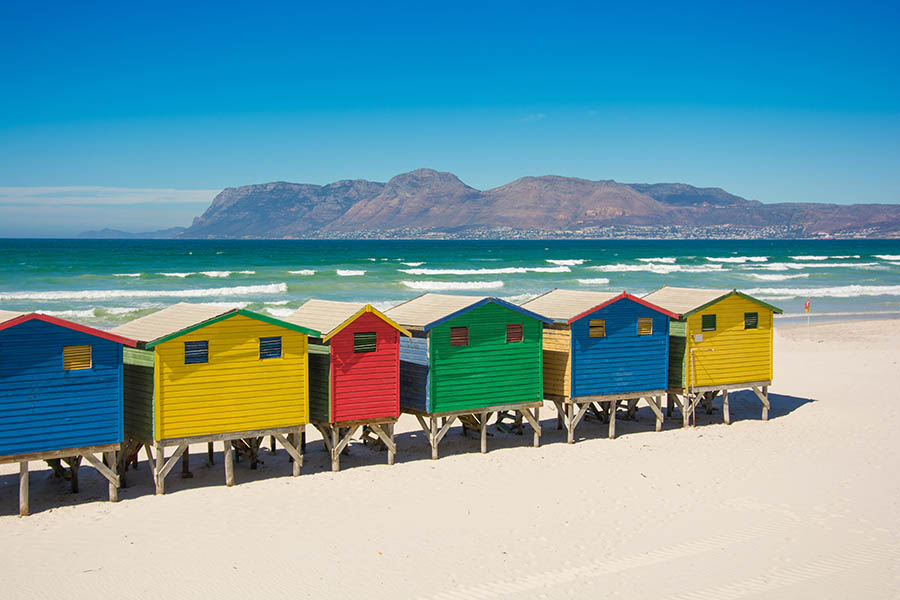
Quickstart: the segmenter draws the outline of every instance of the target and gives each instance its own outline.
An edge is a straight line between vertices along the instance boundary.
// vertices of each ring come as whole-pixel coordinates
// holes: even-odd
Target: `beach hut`
[[[311,299],[284,320],[320,331],[323,337],[310,339],[309,346],[310,396],[310,422],[318,429],[331,456],[333,472],[340,469],[340,455],[361,426],[364,436],[374,435],[387,447],[388,464],[393,464],[396,448],[393,438],[393,427],[399,416],[399,339],[411,334],[369,304]]]
[[[145,446],[158,494],[164,493],[164,480],[179,457],[183,457],[183,473],[188,476],[188,444],[207,442],[212,463],[212,442],[222,440],[224,447],[226,485],[233,485],[233,448],[246,453],[254,468],[259,441],[265,436],[274,436],[294,461],[293,473],[298,476],[303,454],[298,449],[308,418],[308,379],[307,336],[319,336],[320,332],[251,311],[235,309],[225,311],[217,306],[179,303],[112,329],[114,333],[138,340],[137,348],[126,352],[124,358],[124,420],[129,459],[136,460],[136,451]],[[175,446],[170,459],[165,459],[165,448]]]
[[[768,389],[773,377],[773,330],[774,314],[782,314],[780,309],[736,290],[664,287],[644,297],[645,300],[677,314],[670,327],[670,353],[667,412],[671,412],[673,402],[681,407],[684,426],[688,424],[701,401],[711,413],[713,399],[721,392],[723,396],[723,412],[725,424],[730,423],[728,396],[729,390],[751,388],[762,404],[762,418],[767,421],[769,408]]]
[[[560,420],[566,425],[569,444],[574,442],[574,430],[590,408],[599,417],[609,419],[609,438],[615,438],[616,409],[620,402],[626,402],[630,414],[634,413],[639,401],[643,399],[655,414],[657,432],[661,429],[663,418],[661,405],[667,386],[669,321],[677,315],[625,292],[619,293],[562,290],[556,289],[523,304],[523,308],[553,319],[543,330],[544,398],[555,403]]]
[[[115,467],[123,439],[123,346],[135,346],[134,340],[54,317],[33,313],[28,314],[0,311],[0,463],[20,463],[20,514],[27,515],[29,511],[28,494],[29,461],[46,460],[52,463],[64,458],[69,464],[73,492],[78,490],[78,467],[82,458],[96,468],[109,482],[109,501],[116,501],[119,480]]]
[[[412,338],[401,338],[400,357],[400,405],[402,411],[416,416],[431,445],[433,459],[438,458],[438,445],[456,419],[465,426],[481,432],[481,452],[486,452],[486,425],[493,413],[514,411],[530,423],[534,430],[534,445],[538,446],[540,433],[539,410],[543,400],[541,356],[542,340],[541,328],[549,319],[497,298],[448,295],[427,293],[384,312],[387,316],[412,332]],[[438,428],[438,419],[444,423]]]

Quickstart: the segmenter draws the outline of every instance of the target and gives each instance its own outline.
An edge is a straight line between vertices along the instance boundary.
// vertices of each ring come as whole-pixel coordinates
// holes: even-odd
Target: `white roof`
[[[8,321],[28,313],[12,311],[0,310],[0,323]]]
[[[181,302],[140,318],[136,319],[112,329],[110,333],[142,342],[150,342],[221,315],[230,311],[219,306]]]
[[[487,297],[427,293],[385,311],[385,315],[404,327],[412,327],[423,328],[431,323],[472,305],[485,299]]]
[[[612,299],[620,295],[622,293],[555,289],[521,305],[525,309],[555,320],[568,320]]]
[[[367,303],[346,302],[311,299],[304,304],[289,316],[283,319],[287,322],[316,330],[322,333],[324,338],[355,314],[366,307]]]
[[[666,286],[643,297],[644,300],[677,314],[682,315],[707,304],[732,292],[731,290],[700,288],[686,288]]]

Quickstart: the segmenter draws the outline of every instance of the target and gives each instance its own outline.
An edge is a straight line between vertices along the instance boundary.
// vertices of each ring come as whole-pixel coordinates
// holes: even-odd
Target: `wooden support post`
[[[79,488],[78,472],[80,467],[81,457],[79,456],[74,456],[66,460],[70,466],[70,475],[71,489],[72,493],[79,493]]]
[[[432,459],[435,460],[438,458],[438,451],[437,428],[437,418],[431,415],[430,420],[430,438],[432,449]]]
[[[574,420],[574,413],[575,407],[574,403],[567,403],[565,406],[565,421],[567,432],[567,444],[574,444],[574,428],[573,424]]]
[[[29,507],[29,461],[21,461],[20,466],[19,504],[19,516],[28,516],[30,512]]]
[[[393,465],[395,460],[396,448],[394,437],[394,423],[387,424],[388,431],[386,433],[390,440],[390,444],[386,444],[388,451],[388,465]]]
[[[727,389],[723,391],[723,413],[724,423],[729,426],[731,422],[730,418],[729,401],[729,392]]]
[[[610,405],[609,424],[608,435],[609,439],[615,439],[616,432],[615,431],[616,421],[617,405],[617,401],[613,401],[609,403]]]
[[[553,400],[557,410],[557,430],[561,430],[563,427],[563,414],[564,412],[563,403],[557,400]]]
[[[165,493],[164,482],[164,477],[161,476],[164,463],[164,446],[157,445],[155,449],[156,451],[156,456],[154,473],[155,491],[156,495],[161,495]]]
[[[691,394],[685,394],[684,399],[682,403],[682,407],[683,427],[688,427],[690,423],[690,416],[691,412],[692,400]]]
[[[155,483],[155,463],[154,458],[151,451],[150,444],[146,443],[144,447],[147,458],[147,462],[151,475],[154,479],[154,485]]]
[[[270,445],[269,454],[272,455],[276,454],[276,439],[274,435],[270,436]]]
[[[480,430],[481,452],[482,454],[487,453],[487,425],[490,414],[489,412],[482,412],[480,422]]]
[[[118,482],[113,479],[108,477],[109,481],[109,502],[118,502]],[[116,451],[103,453],[106,460],[106,464],[112,467],[117,464]]]
[[[298,431],[298,436],[299,442],[298,451],[300,459],[299,461],[299,465],[302,469],[305,450],[305,425],[301,425]]]
[[[187,447],[182,455],[181,462],[182,470],[181,474],[181,478],[191,478],[194,476],[190,471],[189,447],[188,449]]]
[[[292,476],[298,476],[301,474],[302,458],[302,454],[300,454],[300,442],[302,438],[302,432],[298,429],[297,433],[291,434],[290,441],[294,446],[298,453],[298,458],[292,458]]]
[[[233,453],[231,440],[223,440],[224,454],[225,478],[226,486],[230,487],[234,485],[234,476]]]
[[[762,394],[764,398],[763,404],[762,417],[762,421],[767,421],[769,417],[769,410],[770,406],[768,396],[768,386],[762,386]]]
[[[673,398],[674,394],[668,393],[666,395],[666,416],[671,418],[673,410],[673,403],[674,405]]]
[[[209,441],[211,442],[208,442],[208,463],[210,467],[212,467],[214,463],[214,451],[213,442]]]
[[[331,470],[336,473],[340,468],[340,452],[337,447],[339,443],[339,428],[332,425],[330,429],[331,441]]]

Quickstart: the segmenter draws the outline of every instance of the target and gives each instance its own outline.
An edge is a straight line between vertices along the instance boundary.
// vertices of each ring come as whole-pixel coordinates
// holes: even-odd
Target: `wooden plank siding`
[[[409,338],[404,336],[399,339],[400,370],[399,374],[400,394],[400,406],[427,412],[429,408],[429,345],[427,335],[420,332],[414,332],[413,337]]]
[[[309,404],[307,342],[305,334],[238,314],[156,346],[156,440],[296,426],[308,423]],[[193,341],[209,341],[208,363],[184,364],[184,344]],[[259,359],[259,337],[282,336],[282,358]]]
[[[772,344],[773,330],[773,312],[758,304],[733,294],[687,318],[687,345],[684,370],[686,387],[699,387],[761,381],[771,381],[773,364]],[[758,312],[758,329],[744,329],[744,312]],[[704,314],[716,314],[716,331],[702,331],[702,318]],[[694,374],[691,367],[691,350],[693,352]],[[702,335],[702,341],[696,341],[695,335]]]
[[[490,302],[451,319],[430,330],[429,336],[431,374],[430,381],[430,412],[439,412],[480,409],[496,405],[536,402],[543,401],[542,334],[542,323],[533,318]],[[452,327],[468,327],[468,346],[452,346],[450,340]],[[523,342],[506,343],[506,324],[523,324]]]
[[[379,317],[370,312],[361,315],[331,338],[332,421],[336,422],[383,418],[399,416],[399,331]],[[376,336],[376,351],[354,353],[354,333],[374,332]]]
[[[36,319],[22,322],[0,332],[0,456],[121,443],[123,436],[122,396],[122,347],[119,343]],[[63,346],[91,346],[91,367],[86,369],[63,370]]]
[[[555,396],[570,397],[571,393],[571,337],[569,325],[544,325],[543,334],[543,387],[545,395]]]
[[[309,403],[310,419],[322,422],[331,422],[331,350],[330,345],[310,342],[308,346],[309,358]]]
[[[126,434],[141,440],[154,440],[154,417],[153,413],[154,397],[154,373],[155,355],[153,351],[140,350],[131,348],[124,348],[123,369],[124,394],[123,398],[124,412],[124,426]]]
[[[667,388],[669,337],[669,317],[630,299],[623,298],[572,322],[572,397],[619,394]],[[605,337],[589,337],[589,324],[592,319],[605,319]],[[638,319],[652,319],[652,332],[647,335],[638,335]]]

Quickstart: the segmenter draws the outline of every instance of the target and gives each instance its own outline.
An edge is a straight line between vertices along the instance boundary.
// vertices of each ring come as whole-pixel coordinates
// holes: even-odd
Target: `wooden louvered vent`
[[[359,332],[354,334],[354,353],[362,353],[375,352],[377,348],[376,343],[377,337],[375,332]]]
[[[758,329],[758,312],[749,312],[744,314],[744,323],[745,329]]]
[[[83,370],[92,368],[92,353],[90,345],[81,345],[77,346],[67,346],[63,347],[64,370]]]
[[[652,335],[652,318],[638,318],[638,335]]]
[[[282,358],[282,336],[275,336],[273,337],[263,337],[259,338],[259,355],[260,359]]]
[[[195,364],[208,363],[208,341],[190,341],[184,343],[184,364]]]
[[[716,314],[702,314],[701,321],[702,331],[716,331]]]
[[[451,346],[468,346],[469,342],[468,327],[451,327],[451,333],[450,340]]]
[[[523,341],[523,324],[506,324],[506,343],[517,343]]]
[[[601,319],[594,320],[589,320],[589,337],[594,338],[600,338],[605,337],[605,320]]]

